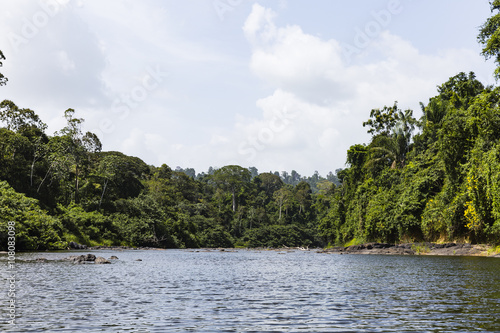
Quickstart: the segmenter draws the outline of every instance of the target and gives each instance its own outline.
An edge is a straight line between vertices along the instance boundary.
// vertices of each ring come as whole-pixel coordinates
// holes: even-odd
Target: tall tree
[[[119,171],[117,168],[119,161],[119,157],[112,155],[105,155],[100,161],[97,171],[97,175],[102,179],[102,188],[98,206],[99,210],[101,208],[102,202],[109,182],[112,181],[118,175]]]
[[[295,198],[297,202],[299,205],[299,214],[303,213],[304,212],[309,208],[312,203],[312,198],[311,196],[312,192],[311,187],[307,182],[303,181],[302,180],[295,188]]]
[[[81,129],[84,119],[74,117],[75,109],[66,109],[64,116],[67,121],[67,126],[58,133],[68,138],[70,144],[68,148],[68,152],[72,158],[72,162],[74,166],[74,199],[77,204],[79,201],[80,177],[82,164],[89,153],[95,153],[101,151],[102,147],[101,143],[97,136],[90,132],[83,133]]]
[[[249,170],[245,168],[235,165],[228,165],[230,166],[225,166],[215,171],[213,177],[214,181],[225,190],[230,192],[232,196],[232,211],[236,213],[237,197],[240,190],[249,183],[251,178],[251,174]]]
[[[278,190],[283,186],[283,182],[281,178],[271,173],[263,173],[258,176],[258,177],[261,181],[260,185],[264,190],[266,194],[268,197],[272,197],[274,192]]]
[[[288,212],[288,208],[290,207],[293,197],[293,193],[290,189],[288,185],[286,186],[281,188],[275,192],[274,191],[273,197],[275,201],[279,208],[279,215],[278,220],[281,221],[282,215],[282,209],[285,208],[286,213]]]

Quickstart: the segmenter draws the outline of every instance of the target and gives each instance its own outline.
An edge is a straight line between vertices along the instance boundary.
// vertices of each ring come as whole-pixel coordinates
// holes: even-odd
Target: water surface
[[[496,258],[319,254],[312,251],[263,251],[239,250],[234,252],[178,250],[129,250],[125,251],[91,251],[96,255],[108,258],[114,254],[120,259],[109,265],[77,265],[67,262],[29,263],[17,261],[16,326],[6,325],[7,303],[2,301],[0,312],[0,331],[17,332],[482,332],[500,332],[500,260]],[[17,254],[19,259],[45,257],[49,260],[87,252]],[[6,257],[0,257],[0,299],[7,297]]]

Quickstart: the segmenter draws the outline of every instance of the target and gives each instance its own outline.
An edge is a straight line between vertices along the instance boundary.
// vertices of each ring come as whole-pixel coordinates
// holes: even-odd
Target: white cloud
[[[254,4],[252,10],[245,23],[243,27],[243,30],[246,36],[252,43],[267,42],[271,42],[275,38],[276,32],[276,28],[274,24],[273,19],[276,15],[271,9],[264,7],[258,4]]]
[[[353,144],[367,142],[369,138],[361,124],[369,117],[370,109],[390,105],[397,100],[401,108],[413,108],[418,116],[418,103],[436,94],[436,86],[461,71],[468,71],[471,64],[480,66],[480,57],[471,50],[446,50],[436,55],[421,54],[411,43],[384,30],[358,58],[346,63],[342,61],[342,51],[338,42],[332,39],[325,40],[306,33],[297,25],[281,27],[275,25],[277,13],[256,3],[242,28],[252,48],[250,67],[254,74],[276,89],[273,95],[259,99],[256,104],[262,111],[261,118],[239,120],[235,128],[246,135],[239,147],[239,153],[255,164],[271,168],[292,155],[298,158],[290,164],[309,173],[316,169],[324,173],[342,166],[348,147]],[[279,109],[293,110],[294,118],[288,120],[286,128],[281,131],[271,131],[272,119]]]
[[[63,71],[67,74],[68,74],[76,68],[75,63],[74,61],[70,59],[68,55],[65,51],[61,50],[56,52],[55,55],[59,65]]]
[[[362,124],[368,117],[371,109],[399,101],[401,107],[419,109],[418,104],[436,93],[436,86],[461,71],[475,71],[481,80],[492,79],[476,49],[446,49],[425,54],[395,32],[383,31],[347,63],[340,42],[346,43],[346,31],[352,30],[339,8],[330,19],[303,11],[309,4],[281,1],[262,5],[242,2],[221,21],[209,0],[195,5],[188,2],[139,1],[68,1],[54,10],[48,21],[16,53],[8,39],[9,33],[22,34],[24,24],[43,9],[38,1],[18,0],[4,3],[0,15],[0,47],[7,57],[1,70],[9,79],[8,85],[1,88],[2,97],[14,100],[19,106],[33,108],[47,124],[51,134],[65,125],[63,110],[74,107],[78,117],[85,118],[86,130],[104,129],[101,138],[105,150],[117,150],[142,158],[149,164],[194,167],[199,172],[213,166],[232,164],[258,167],[261,171],[294,169],[305,175],[317,170],[323,175],[342,166],[348,146],[370,140]],[[168,73],[154,89],[147,89],[147,96],[139,94],[149,74],[148,67]],[[411,14],[408,10],[384,28],[396,27],[398,18]],[[124,106],[135,91],[133,106]],[[318,8],[334,8],[326,0]],[[352,13],[360,10],[350,6]]]

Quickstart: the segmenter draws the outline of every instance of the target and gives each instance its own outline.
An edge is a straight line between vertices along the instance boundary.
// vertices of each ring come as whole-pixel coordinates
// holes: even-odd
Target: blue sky
[[[7,58],[1,71],[9,78],[8,86],[0,88],[0,99],[12,99],[18,106],[34,109],[48,125],[50,135],[65,126],[63,114],[67,108],[75,108],[77,116],[85,119],[85,129],[99,134],[105,150],[116,150],[142,158],[147,164],[192,167],[198,172],[230,164],[258,167],[259,172],[293,170],[309,176],[316,170],[323,175],[345,166],[346,150],[353,144],[369,142],[369,137],[361,124],[369,117],[370,110],[398,101],[401,108],[410,108],[419,116],[419,103],[436,94],[436,86],[461,71],[473,71],[484,84],[493,84],[494,63],[483,60],[476,39],[479,26],[491,15],[487,0],[407,0],[309,1],[289,0],[245,1],[241,0],[135,1],[17,0],[3,3],[0,15],[0,48]]]

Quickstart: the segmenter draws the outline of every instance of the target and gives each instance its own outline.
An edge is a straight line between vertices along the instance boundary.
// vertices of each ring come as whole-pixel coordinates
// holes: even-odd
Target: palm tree
[[[367,161],[366,165],[371,167],[382,162],[388,163],[393,169],[398,168],[404,168],[406,156],[409,151],[412,134],[418,122],[414,117],[411,108],[404,111],[397,108],[397,101],[393,107],[385,107],[381,110],[378,109],[372,110],[371,115],[372,119],[362,125],[368,125],[372,128],[367,132],[375,134],[370,145],[371,158]]]
[[[370,166],[384,162],[388,162],[391,166],[392,169],[404,167],[406,156],[409,151],[410,145],[411,134],[406,133],[404,125],[401,123],[395,126],[390,136],[383,134],[377,136],[372,140],[370,152],[372,153],[372,157],[368,160],[367,164]]]

